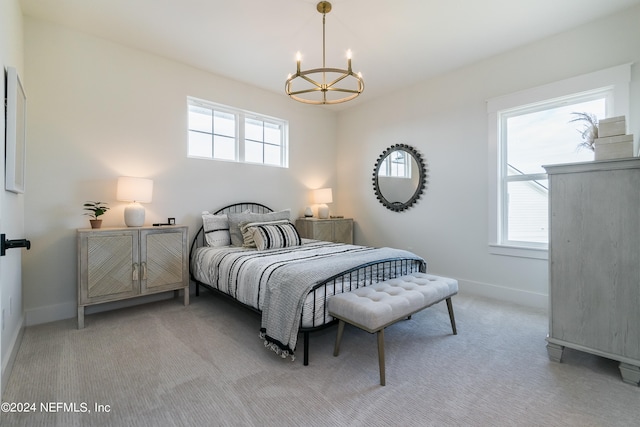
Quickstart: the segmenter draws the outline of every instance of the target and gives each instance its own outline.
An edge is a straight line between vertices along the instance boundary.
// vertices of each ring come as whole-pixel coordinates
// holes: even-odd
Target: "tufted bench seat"
[[[371,333],[377,333],[380,377],[380,384],[385,386],[384,337],[384,328],[421,310],[446,299],[453,335],[457,334],[451,298],[458,292],[458,281],[453,279],[418,272],[377,283],[348,292],[332,296],[328,301],[328,313],[339,320],[338,331],[334,351],[334,356],[338,355],[345,322]]]

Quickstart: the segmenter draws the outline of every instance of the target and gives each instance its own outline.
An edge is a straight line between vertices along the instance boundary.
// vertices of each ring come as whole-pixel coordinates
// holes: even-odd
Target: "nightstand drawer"
[[[353,243],[353,219],[347,218],[332,218],[328,219],[306,218],[300,218],[296,220],[296,227],[301,237],[311,239],[351,244]]]

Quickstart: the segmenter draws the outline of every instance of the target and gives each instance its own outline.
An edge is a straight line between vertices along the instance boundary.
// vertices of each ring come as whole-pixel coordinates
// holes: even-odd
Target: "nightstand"
[[[309,218],[298,218],[296,221],[296,227],[301,237],[311,239],[351,244],[353,243],[353,219],[347,218],[331,218],[327,219]]]
[[[78,257],[78,329],[84,328],[84,311],[86,306],[137,297],[162,292],[184,290],[184,306],[189,305],[188,248],[188,226],[164,226],[160,227],[137,227],[90,229],[77,229]]]

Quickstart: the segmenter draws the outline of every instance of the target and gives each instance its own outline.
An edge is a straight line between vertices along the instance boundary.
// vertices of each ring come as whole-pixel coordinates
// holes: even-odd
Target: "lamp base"
[[[125,224],[129,227],[140,227],[144,225],[145,215],[145,210],[143,206],[138,203],[134,202],[125,207],[124,214]]]
[[[329,207],[325,204],[320,204],[318,208],[318,217],[321,219],[328,219],[329,217]]]

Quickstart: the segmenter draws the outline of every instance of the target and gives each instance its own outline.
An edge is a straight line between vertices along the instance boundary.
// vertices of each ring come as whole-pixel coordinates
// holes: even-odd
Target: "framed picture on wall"
[[[5,186],[6,190],[16,193],[24,193],[25,189],[26,145],[26,96],[16,69],[12,67],[7,67],[6,76],[6,133]]]

